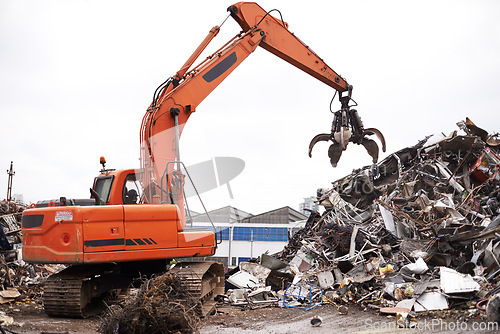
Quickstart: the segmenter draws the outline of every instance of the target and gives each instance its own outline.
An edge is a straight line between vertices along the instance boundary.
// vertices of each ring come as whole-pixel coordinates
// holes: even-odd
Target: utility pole
[[[7,198],[7,202],[10,202],[12,198],[11,199],[12,191],[12,180],[15,173],[13,169],[13,163],[11,160],[10,169],[11,170],[7,170],[8,175],[9,175],[8,181]]]

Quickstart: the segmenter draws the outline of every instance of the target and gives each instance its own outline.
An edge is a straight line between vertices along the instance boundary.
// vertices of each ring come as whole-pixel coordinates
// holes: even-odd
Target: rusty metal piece
[[[486,142],[488,138],[488,132],[481,128],[475,125],[474,122],[467,117],[466,116],[466,120],[465,124],[467,128],[472,135],[480,137],[484,142]]]
[[[391,314],[404,313],[408,313],[411,311],[407,308],[397,307],[382,307],[384,308],[380,308],[379,311],[384,314]]]

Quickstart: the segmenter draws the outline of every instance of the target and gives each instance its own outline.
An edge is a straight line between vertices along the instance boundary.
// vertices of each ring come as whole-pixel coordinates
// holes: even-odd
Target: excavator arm
[[[219,26],[214,27],[188,60],[175,75],[159,86],[154,95],[153,100],[144,117],[141,128],[141,167],[144,171],[143,182],[145,189],[146,201],[150,203],[169,202],[178,204],[181,209],[183,205],[182,191],[183,177],[180,170],[179,138],[188,119],[202,101],[242,62],[259,46],[291,64],[338,91],[342,106],[342,111],[335,114],[331,133],[316,136],[310,144],[309,155],[316,141],[332,140],[334,149],[330,148],[329,153],[333,167],[350,140],[365,146],[376,162],[378,151],[377,145],[373,146],[371,140],[364,138],[365,134],[379,134],[385,150],[385,145],[380,131],[373,129],[364,130],[360,119],[355,110],[349,108],[349,104],[352,88],[344,79],[327,65],[320,57],[288,30],[286,22],[271,15],[255,3],[241,2],[227,8],[230,14],[242,28],[241,32],[194,68],[189,70],[198,57],[220,30]]]
[[[338,91],[343,92],[348,90],[348,85],[346,81],[326,64],[318,55],[292,33],[288,29],[288,24],[282,20],[272,16],[258,5],[254,3],[245,2],[241,2],[229,7],[228,10],[237,23],[242,27],[243,31],[260,30],[264,37],[261,42],[260,46],[271,53],[284,60]]]

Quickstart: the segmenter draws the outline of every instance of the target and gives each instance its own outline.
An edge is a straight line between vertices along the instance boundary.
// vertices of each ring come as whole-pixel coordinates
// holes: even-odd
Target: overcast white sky
[[[16,171],[13,193],[22,194],[27,202],[61,197],[88,198],[91,184],[99,169],[99,156],[104,155],[110,168],[139,167],[139,132],[141,120],[157,86],[176,72],[212,27],[222,22],[232,1],[80,1],[0,0],[0,172],[0,199],[5,198],[7,190],[7,170],[12,160]],[[263,0],[258,3],[266,10],[279,9],[290,29],[354,87],[353,95],[365,127],[378,127],[385,135],[389,153],[414,144],[428,134],[456,129],[455,123],[468,116],[479,126],[490,132],[499,131],[500,109],[500,2],[494,0],[458,1],[279,1]],[[203,193],[208,210],[228,205],[256,214],[287,205],[297,209],[303,198],[314,195],[317,188],[329,188],[331,182],[372,161],[362,147],[350,143],[336,170],[330,166],[327,154],[329,143],[318,143],[311,159],[307,156],[308,143],[315,134],[329,131],[332,115],[329,111],[332,89],[262,49],[258,49],[201,104],[186,126],[181,141],[181,156],[187,165],[222,156],[242,158],[247,166],[231,183],[234,199],[230,198],[226,187]],[[240,27],[230,17],[213,43],[212,52],[238,32]]]

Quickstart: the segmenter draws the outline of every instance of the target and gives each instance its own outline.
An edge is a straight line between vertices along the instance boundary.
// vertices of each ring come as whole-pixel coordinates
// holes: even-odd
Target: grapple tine
[[[376,142],[373,140],[367,138],[363,138],[361,142],[361,145],[363,145],[367,151],[370,156],[372,156],[372,160],[374,164],[375,163],[378,161],[379,149],[379,148]]]
[[[330,158],[330,160],[332,167],[336,167],[338,162],[339,161],[342,154],[343,150],[340,144],[336,142],[335,142],[331,145],[330,146],[328,151],[328,155]]]
[[[382,145],[382,151],[385,152],[386,150],[386,144],[385,139],[381,131],[375,128],[366,128],[368,129],[364,129],[364,136],[367,135],[371,135],[375,134],[380,141]]]
[[[309,157],[312,157],[312,150],[315,144],[320,141],[326,141],[330,140],[330,134],[318,134],[312,139],[309,145],[309,152],[308,150]]]

